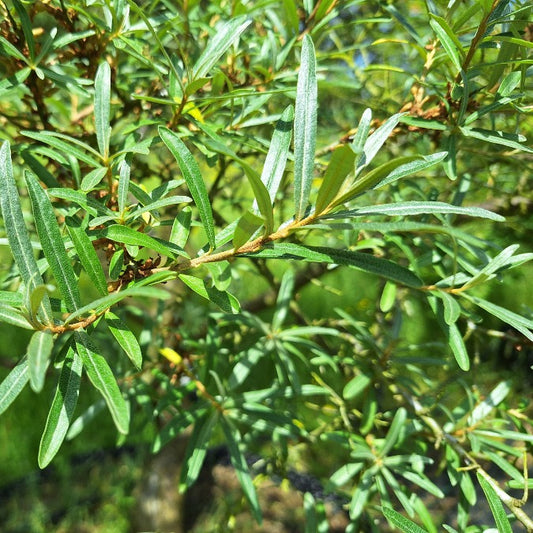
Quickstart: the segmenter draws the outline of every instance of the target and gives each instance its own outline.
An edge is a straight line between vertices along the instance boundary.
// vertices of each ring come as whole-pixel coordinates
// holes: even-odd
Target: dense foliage
[[[30,333],[26,350],[2,360],[11,368],[0,385],[0,412],[5,411],[27,385],[38,394],[49,380],[57,385],[43,426],[38,462],[42,469],[53,460],[65,439],[91,433],[91,424],[107,407],[123,444],[135,430],[158,451],[179,434],[191,432],[180,479],[182,491],[195,483],[210,445],[225,444],[251,510],[259,522],[262,514],[249,465],[251,453],[261,453],[268,472],[282,473],[297,462],[322,480],[325,490],[345,500],[353,531],[382,531],[385,521],[403,531],[435,531],[445,521],[446,531],[482,531],[470,518],[482,488],[499,531],[510,531],[513,520],[533,531],[533,519],[527,514],[527,455],[531,442],[530,353],[533,336],[533,313],[524,278],[532,252],[517,253],[530,231],[532,150],[523,136],[532,133],[527,93],[531,91],[531,4],[511,0],[378,2],[354,0],[168,1],[99,0],[2,1],[0,32],[0,203],[3,221],[0,318],[6,339]],[[324,505],[310,493],[305,496],[306,531],[327,531]],[[85,380],[97,390],[101,398],[80,412],[78,398]],[[443,517],[432,498],[454,497],[454,516]]]

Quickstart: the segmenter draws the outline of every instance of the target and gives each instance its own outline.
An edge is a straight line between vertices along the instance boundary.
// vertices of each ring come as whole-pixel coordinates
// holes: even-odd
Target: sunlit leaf
[[[142,352],[136,337],[122,320],[116,315],[109,310],[105,315],[105,321],[112,334],[135,366],[136,368],[140,369],[142,365]]]
[[[205,280],[199,278],[194,276],[184,274],[180,274],[179,277],[189,288],[204,298],[214,303],[224,311],[228,313],[235,313],[240,310],[240,306],[238,300],[228,292],[218,290],[215,286],[210,287]]]
[[[491,511],[496,523],[498,533],[512,533],[512,529],[501,500],[492,486],[481,474],[477,473],[478,481],[486,496]]]
[[[161,138],[177,161],[199,212],[210,246],[214,249],[216,247],[213,214],[206,186],[197,163],[188,149],[178,136],[178,135],[167,128],[161,127],[158,130]]]
[[[402,532],[407,533],[427,533],[427,530],[425,530],[409,519],[405,517],[390,507],[384,506],[380,509],[382,509],[383,514],[392,525],[398,527]]]
[[[111,82],[111,67],[105,59],[99,66],[96,73],[95,82],[94,110],[96,135],[98,146],[100,153],[105,161],[109,154],[109,143],[111,130],[110,121],[110,104]]]
[[[33,211],[35,225],[41,242],[42,248],[60,291],[65,301],[68,310],[72,312],[81,306],[81,299],[77,279],[70,260],[67,254],[57,220],[50,201],[46,193],[42,188],[32,173],[26,171],[25,176]]]
[[[307,209],[309,196],[314,175],[314,164],[317,124],[317,91],[316,62],[313,41],[309,35],[305,33],[302,46],[300,70],[298,78],[295,109],[294,132],[294,187],[295,217],[297,221],[303,218]]]

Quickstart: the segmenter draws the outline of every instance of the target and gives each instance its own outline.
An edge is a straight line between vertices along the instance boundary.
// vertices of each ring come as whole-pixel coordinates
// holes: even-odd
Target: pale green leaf
[[[18,192],[13,174],[9,143],[5,141],[0,148],[0,191],[0,203],[5,229],[11,250],[22,280],[30,290],[44,283],[33,253],[33,247],[24,220]],[[41,320],[47,323],[53,323],[53,318],[49,298],[45,294],[40,310]]]
[[[238,300],[232,295],[226,291],[219,291],[215,286],[209,287],[206,281],[194,276],[184,274],[180,274],[179,277],[189,288],[204,298],[214,303],[224,311],[228,313],[239,313],[240,307]]]
[[[10,306],[0,303],[0,321],[5,323],[26,329],[34,329],[33,327],[23,315],[20,311]]]
[[[109,310],[105,315],[105,321],[112,334],[137,369],[140,369],[142,365],[142,351],[136,337],[122,320],[116,315]]]
[[[106,360],[101,354],[101,350],[85,332],[78,330],[75,334],[76,348],[83,362],[83,366],[92,384],[100,393],[104,399],[111,414],[116,427],[121,434],[128,434],[130,417],[129,408],[121,393],[116,380]]]
[[[322,184],[319,190],[315,208],[317,214],[320,214],[335,198],[341,188],[347,175],[353,170],[356,154],[349,145],[345,145],[336,149],[333,153],[323,178]]]
[[[229,48],[240,36],[252,21],[247,16],[243,15],[221,24],[216,29],[216,33],[209,41],[203,52],[194,65],[192,71],[192,80],[205,77]]]
[[[501,145],[520,150],[529,153],[533,153],[533,149],[523,144],[521,144],[527,140],[524,136],[519,134],[515,134],[494,130],[488,130],[479,128],[459,127],[464,136],[469,137],[493,144]]]
[[[468,418],[468,424],[471,428],[475,426],[489,415],[495,407],[497,407],[508,395],[511,392],[512,384],[509,380],[500,382],[489,394],[489,395],[478,404],[471,413]]]
[[[49,360],[53,345],[53,336],[50,330],[39,330],[34,333],[31,338],[27,348],[27,354],[29,369],[29,375],[31,388],[37,393],[41,391],[43,387],[46,373],[49,364]]]
[[[128,199],[131,167],[129,162],[126,157],[120,164],[117,198],[119,213],[124,217],[125,210],[128,204]]]
[[[314,175],[314,163],[317,126],[317,91],[316,62],[313,41],[309,35],[305,33],[302,46],[300,70],[298,76],[296,96],[294,128],[294,189],[295,217],[297,221],[304,217],[308,204],[309,196]]]
[[[44,253],[62,296],[69,311],[73,312],[81,305],[81,301],[77,279],[65,248],[59,226],[50,201],[47,195],[31,172],[26,172],[25,176],[34,216],[34,221]]]
[[[464,54],[461,43],[446,21],[446,20],[430,12],[431,20],[429,21],[432,28],[439,39],[447,55],[455,67],[459,72],[462,68],[462,59]]]
[[[100,153],[105,161],[109,155],[109,143],[111,130],[110,121],[110,104],[111,82],[111,67],[105,59],[99,66],[96,73],[95,81],[94,110],[96,134],[97,142]]]
[[[248,241],[264,223],[264,219],[247,210],[238,220],[233,237],[233,246],[236,250]]]
[[[405,408],[400,407],[396,412],[390,427],[385,438],[382,446],[379,452],[380,457],[385,457],[392,449],[398,440],[402,430],[404,427],[407,416],[407,412]]]
[[[16,398],[23,389],[29,380],[28,360],[25,356],[9,373],[0,384],[0,414],[2,414]]]
[[[372,380],[370,377],[364,374],[359,374],[350,380],[345,386],[343,390],[342,395],[345,400],[352,400],[364,391],[370,384]]]
[[[192,212],[191,208],[189,206],[185,206],[182,210],[179,211],[173,223],[169,238],[169,241],[181,248],[184,248],[187,243],[189,237],[191,224]]]
[[[57,453],[67,433],[69,426],[72,421],[78,398],[82,371],[82,363],[81,359],[74,349],[70,347],[63,362],[59,380],[41,439],[39,448],[38,461],[40,468],[45,468],[51,461]]]

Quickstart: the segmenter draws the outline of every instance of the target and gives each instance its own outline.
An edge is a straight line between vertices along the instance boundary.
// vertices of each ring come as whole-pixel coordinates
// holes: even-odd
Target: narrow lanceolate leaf
[[[215,35],[210,40],[203,52],[194,65],[192,71],[192,76],[193,80],[205,77],[211,70],[228,49],[239,37],[252,21],[247,16],[243,15],[235,18],[217,27]]]
[[[11,371],[5,378],[0,385],[0,414],[2,414],[16,398],[22,390],[29,380],[28,360],[25,356]]]
[[[295,216],[297,221],[304,217],[308,202],[313,176],[317,126],[317,90],[316,63],[314,47],[311,37],[306,33],[303,40],[300,69],[298,77],[295,110],[294,133],[294,182]]]
[[[495,130],[488,130],[479,128],[459,127],[464,136],[474,138],[488,143],[501,145],[527,152],[528,153],[533,153],[533,149],[521,143],[526,142],[526,138],[522,135],[509,133]]]
[[[476,207],[463,207],[441,202],[430,202],[409,201],[377,205],[357,209],[337,212],[333,214],[327,214],[320,218],[327,219],[339,219],[373,215],[400,216],[409,216],[425,214],[457,214],[488,219],[498,221],[503,221],[506,219],[500,215],[484,209]]]
[[[121,162],[120,167],[119,179],[118,188],[118,204],[119,212],[123,217],[127,205],[127,201],[129,190],[131,167],[127,159],[126,159]]]
[[[356,174],[357,174],[370,163],[377,154],[398,123],[403,114],[395,114],[389,118],[373,133],[366,140],[363,147],[363,153],[356,166]]]
[[[175,244],[181,248],[184,248],[187,243],[189,237],[191,224],[192,212],[190,207],[186,206],[180,211],[178,213],[173,223],[170,234],[169,239],[171,243]]]
[[[14,326],[19,327],[26,329],[34,329],[25,317],[17,309],[5,304],[0,303],[0,322],[4,322]]]
[[[228,448],[231,461],[235,469],[236,474],[245,495],[250,505],[256,521],[260,524],[262,520],[262,514],[254,484],[250,474],[246,459],[240,447],[241,436],[239,430],[234,426],[230,420],[222,417],[221,422],[222,427]]]
[[[401,433],[402,428],[404,427],[407,415],[407,411],[401,406],[397,411],[394,417],[390,427],[384,440],[383,445],[379,452],[380,457],[384,457],[391,451],[398,440]]]
[[[181,492],[190,487],[197,479],[204,461],[207,450],[212,433],[218,419],[218,412],[209,413],[197,420],[188,444],[181,474],[179,488]]]
[[[456,324],[454,323],[447,323],[445,315],[445,310],[443,302],[434,296],[430,296],[428,299],[430,305],[437,318],[438,324],[445,335],[448,343],[452,351],[458,365],[463,371],[468,371],[470,367],[470,362],[467,350],[460,332]]]
[[[26,172],[25,176],[33,211],[35,224],[42,246],[45,255],[67,308],[71,312],[75,311],[81,304],[78,282],[65,248],[59,226],[50,201],[47,195],[38,182],[36,177],[31,172]]]
[[[100,232],[101,236],[114,241],[129,245],[146,247],[164,255],[174,258],[178,255],[186,255],[182,249],[168,241],[152,237],[127,226],[116,224],[107,227]]]
[[[462,58],[464,54],[461,43],[453,31],[445,20],[437,15],[431,14],[430,25],[439,39],[447,55],[457,70],[462,70]]]
[[[214,303],[224,311],[228,313],[236,313],[240,311],[240,306],[238,300],[231,294],[226,291],[219,291],[215,286],[209,287],[206,281],[194,276],[184,274],[180,274],[179,277],[189,288],[204,298]]]
[[[366,108],[362,115],[355,134],[353,138],[351,146],[353,150],[358,156],[357,165],[361,157],[362,157],[364,148],[370,129],[372,117],[372,112],[370,108]]]
[[[305,246],[289,243],[273,243],[266,246],[259,252],[244,255],[252,257],[278,258],[337,264],[351,266],[360,270],[375,274],[410,287],[419,287],[423,284],[418,276],[408,269],[388,260],[376,257],[369,254],[347,250],[339,250],[331,248]]]
[[[41,438],[38,457],[38,461],[40,468],[45,468],[57,453],[67,433],[69,426],[72,421],[79,394],[82,370],[82,363],[81,359],[72,346],[68,351],[63,363],[58,384],[47,419],[45,427]]]
[[[331,159],[324,175],[322,184],[319,190],[316,205],[316,213],[319,214],[334,200],[342,185],[347,175],[353,170],[356,154],[350,146],[346,145],[338,148],[332,154]]]
[[[30,385],[33,390],[38,393],[42,390],[44,383],[47,368],[49,364],[49,360],[53,345],[53,334],[48,330],[39,330],[33,334],[28,345],[27,353],[29,368]]]
[[[98,68],[95,79],[95,85],[94,108],[96,135],[99,151],[105,161],[109,154],[109,144],[111,127],[110,126],[110,103],[111,81],[111,69],[107,61],[103,61]]]
[[[291,105],[285,109],[278,122],[271,140],[268,153],[262,170],[261,179],[268,191],[271,203],[274,203],[275,197],[279,187],[285,169],[290,147],[292,132],[292,125],[294,118],[294,107]]]
[[[512,533],[512,529],[501,500],[492,485],[481,475],[477,473],[478,481],[484,492],[488,502],[497,527],[497,531],[500,533]]]
[[[398,527],[402,532],[407,533],[428,533],[427,531],[399,513],[391,508],[392,507],[383,506],[382,509],[383,514],[392,525]]]
[[[92,242],[81,225],[81,221],[75,217],[67,217],[66,222],[68,232],[76,250],[79,259],[85,271],[100,294],[107,295],[108,292],[106,278],[102,266],[94,248]]]
[[[130,417],[129,408],[121,393],[116,380],[105,358],[101,355],[101,351],[92,340],[85,332],[79,331],[75,335],[77,351],[82,359],[84,368],[92,384],[100,393],[103,397],[111,414],[116,427],[121,434],[128,434]]]
[[[19,196],[13,174],[9,143],[5,141],[0,148],[0,205],[6,233],[13,256],[22,280],[27,287],[31,289],[43,284],[43,280],[38,268],[34,255],[30,237],[24,222]],[[53,319],[49,298],[45,294],[40,307],[40,318],[46,323],[51,323]]]
[[[114,337],[135,366],[136,368],[140,369],[142,365],[142,352],[139,344],[135,336],[121,319],[109,310],[105,315],[105,321],[109,329]]]
[[[215,229],[212,210],[206,186],[204,182],[198,165],[193,156],[186,146],[181,140],[178,135],[167,128],[160,127],[158,131],[161,138],[177,161],[195,203],[198,209],[202,223],[208,239],[209,244],[212,249],[216,248],[215,239]]]

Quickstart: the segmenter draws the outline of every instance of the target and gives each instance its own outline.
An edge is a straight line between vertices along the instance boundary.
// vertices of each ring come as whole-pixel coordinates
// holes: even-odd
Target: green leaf
[[[123,218],[128,202],[129,187],[130,179],[131,167],[127,159],[124,159],[120,164],[119,179],[117,196],[118,208],[121,215]]]
[[[209,287],[206,281],[194,276],[184,274],[180,274],[178,277],[191,289],[204,298],[214,303],[226,313],[239,313],[240,307],[238,300],[232,295],[226,291],[221,291],[214,287]]]
[[[362,153],[356,165],[356,176],[360,173],[362,169],[369,165],[397,125],[403,114],[395,114],[387,119],[380,127],[365,140]]]
[[[448,293],[440,290],[437,294],[439,298],[441,298],[443,305],[443,316],[444,320],[447,325],[452,325],[457,321],[460,316],[461,312],[461,307],[457,302],[455,298]]]
[[[366,471],[361,477],[352,496],[349,508],[350,518],[357,521],[360,517],[370,495],[370,490],[374,485],[374,472],[370,469]]]
[[[44,283],[34,256],[31,241],[24,220],[18,192],[13,174],[9,143],[5,141],[0,148],[0,191],[0,203],[5,229],[11,250],[22,280],[29,289],[33,289]],[[53,323],[53,317],[48,295],[44,295],[40,308],[40,318],[46,323]]]
[[[81,222],[77,217],[68,217],[65,219],[67,229],[75,248],[79,259],[84,269],[94,285],[103,296],[108,294],[106,278],[103,269],[92,242],[86,233],[85,229],[82,227]]]
[[[323,178],[322,184],[319,190],[315,210],[318,215],[334,200],[342,185],[347,175],[353,170],[356,154],[349,145],[345,145],[336,149],[333,153]]]
[[[473,303],[511,326],[528,338],[529,340],[533,341],[533,321],[519,315],[509,310],[481,298],[469,295],[463,292],[460,295]]]
[[[446,21],[446,20],[432,13],[430,13],[431,20],[429,21],[432,28],[435,32],[441,43],[447,55],[455,67],[459,72],[462,68],[462,59],[464,54],[461,43]]]
[[[260,217],[249,211],[246,211],[239,219],[235,228],[233,239],[233,247],[237,249],[250,240],[250,239],[263,224],[264,220]]]
[[[370,377],[364,374],[359,374],[350,380],[345,386],[343,390],[342,395],[345,400],[352,400],[360,394],[369,386],[372,381]]]
[[[274,312],[271,324],[272,329],[275,331],[281,330],[284,322],[288,314],[294,288],[295,278],[294,269],[288,268],[283,275],[279,289]]]
[[[35,43],[33,35],[33,28],[32,23],[29,16],[20,0],[12,0],[13,5],[17,13],[22,29],[25,41],[27,46],[31,61],[33,63],[35,59]]]
[[[399,528],[402,532],[407,533],[428,533],[428,532],[409,519],[405,517],[390,507],[382,506],[381,508],[384,516],[386,517],[390,524]]]
[[[248,501],[255,519],[260,525],[262,522],[262,514],[256,491],[249,471],[245,456],[240,448],[241,444],[241,436],[239,430],[233,425],[229,419],[221,417],[221,424],[230,456],[231,461],[235,469],[236,474],[244,494]]]
[[[22,314],[22,313],[15,308],[4,304],[0,302],[0,321],[5,323],[26,329],[35,329]]]
[[[136,337],[122,320],[116,315],[109,310],[105,315],[105,321],[112,334],[137,369],[141,369],[142,363],[142,352]]]
[[[202,417],[196,423],[188,444],[181,472],[179,490],[182,492],[193,484],[196,480],[203,464],[212,433],[218,419],[218,412],[215,411]]]
[[[0,385],[0,414],[2,414],[16,398],[23,389],[29,380],[29,374],[28,361],[25,356],[9,373],[4,379]]]
[[[386,259],[375,257],[369,254],[347,250],[338,250],[330,248],[305,246],[289,243],[272,243],[265,246],[261,251],[250,254],[242,254],[251,257],[257,257],[291,259],[325,263],[330,263],[351,266],[358,269],[384,277],[410,287],[422,287],[422,281],[411,271]]]
[[[40,443],[38,457],[38,461],[40,468],[45,468],[51,461],[57,453],[67,433],[69,426],[72,421],[78,398],[82,371],[82,363],[81,358],[71,346],[68,351],[63,363],[59,380],[47,419]]]
[[[363,113],[359,122],[358,127],[351,144],[352,149],[358,156],[356,166],[363,156],[365,144],[368,138],[369,133],[371,125],[372,116],[372,112],[370,108],[367,108]]]
[[[194,80],[205,77],[233,43],[237,40],[244,31],[252,22],[247,16],[243,15],[217,26],[215,35],[208,43],[203,52],[194,65],[192,71],[192,79]]]
[[[468,417],[468,424],[471,428],[476,425],[490,414],[494,408],[498,406],[508,395],[511,391],[512,387],[511,381],[507,380],[499,383],[490,393],[486,398],[477,405]]]
[[[372,215],[403,216],[409,216],[425,214],[458,214],[488,219],[498,221],[503,221],[506,219],[500,215],[484,209],[476,207],[463,207],[436,201],[427,202],[417,201],[407,201],[388,204],[384,204],[365,207],[328,214],[321,216],[320,219],[338,219]]]
[[[102,180],[108,171],[108,168],[104,167],[99,167],[89,172],[83,179],[80,187],[82,192],[89,192],[93,190]],[[41,176],[38,177],[42,180]],[[36,171],[37,176],[38,175]]]
[[[289,153],[292,134],[292,123],[294,119],[294,107],[290,104],[284,111],[276,125],[274,133],[272,137],[261,175],[261,180],[268,191],[271,204],[273,204],[282,179]]]
[[[481,474],[477,473],[478,482],[483,490],[496,523],[497,529],[499,533],[512,533],[512,529],[501,500],[492,486]]]
[[[111,67],[105,59],[99,66],[96,73],[95,82],[94,109],[96,135],[99,151],[105,161],[109,155],[109,145],[111,129],[110,122],[110,103],[111,81]]]
[[[59,226],[50,201],[47,195],[38,182],[36,177],[30,172],[26,172],[25,177],[32,206],[34,221],[44,253],[68,310],[72,312],[81,306],[81,301],[77,279],[65,248]]]
[[[379,452],[380,457],[385,457],[394,446],[398,440],[401,432],[404,427],[407,417],[407,413],[406,408],[400,407],[396,412],[390,427],[384,440],[383,445]]]
[[[465,371],[468,371],[470,367],[470,360],[461,334],[455,323],[449,324],[446,321],[444,313],[444,306],[442,300],[437,298],[434,296],[428,296],[428,300],[432,309],[436,316],[439,325],[446,337],[448,343],[460,368]]]
[[[294,187],[295,217],[297,221],[303,218],[307,208],[311,185],[314,175],[314,163],[317,127],[317,91],[316,62],[313,41],[309,35],[305,33],[302,46],[300,70],[298,76],[296,96],[294,128]]]
[[[533,153],[533,149],[528,147],[522,143],[526,141],[526,139],[523,135],[513,134],[495,130],[488,130],[479,128],[459,127],[464,136],[481,140],[488,143],[501,145],[520,150],[529,153]]]
[[[109,272],[109,277],[113,280],[118,280],[124,266],[124,248],[120,248],[114,252],[110,259],[108,268]]]
[[[389,312],[394,306],[396,299],[397,287],[395,283],[387,281],[383,289],[380,300],[380,310],[384,313]]]
[[[33,334],[28,345],[27,354],[29,369],[29,375],[31,388],[38,394],[43,388],[46,372],[48,367],[50,355],[53,347],[53,334],[48,330],[39,330]]]
[[[108,364],[105,359],[101,354],[101,350],[85,332],[78,330],[75,334],[76,348],[83,362],[83,366],[92,384],[100,393],[104,399],[111,414],[116,427],[121,434],[128,434],[130,417],[129,408],[121,393],[116,380]]]
[[[70,314],[63,324],[67,325],[85,314],[99,314],[103,312],[113,305],[128,297],[141,297],[167,299],[171,294],[161,289],[153,287],[140,286],[141,282],[139,283],[118,292],[111,293],[104,297],[98,299],[80,308],[75,312]],[[148,277],[141,281],[147,284]],[[174,277],[177,275],[172,273]],[[160,281],[168,281],[166,279]]]
[[[216,247],[213,215],[206,186],[197,163],[188,149],[178,136],[178,135],[167,128],[159,127],[158,131],[161,138],[177,161],[183,175],[199,212],[210,246],[213,250]]]
[[[35,132],[24,130],[19,132],[26,137],[39,141],[59,150],[67,155],[72,156],[80,161],[84,162],[93,167],[100,167],[100,154],[91,147],[83,142],[64,134],[49,131]],[[81,146],[86,151],[81,150],[76,146]],[[88,152],[94,157],[89,156],[85,151]]]
[[[191,208],[189,206],[185,206],[177,215],[173,222],[173,223],[169,238],[170,242],[182,248],[184,248],[188,240],[190,232],[192,212]]]
[[[113,241],[122,243],[128,245],[144,247],[151,249],[163,255],[174,258],[178,255],[186,255],[182,249],[168,241],[150,236],[127,226],[116,224],[107,227],[100,231],[100,235]]]

